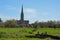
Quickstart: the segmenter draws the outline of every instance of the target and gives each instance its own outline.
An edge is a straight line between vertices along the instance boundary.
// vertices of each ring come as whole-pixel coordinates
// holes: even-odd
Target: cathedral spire
[[[23,6],[22,4],[21,15],[21,20],[23,23],[24,19],[24,15],[23,10]]]
[[[23,6],[22,4],[21,13],[20,19],[21,20],[17,21],[19,26],[24,27],[28,27],[29,25],[29,20],[24,20],[24,14],[23,10]]]

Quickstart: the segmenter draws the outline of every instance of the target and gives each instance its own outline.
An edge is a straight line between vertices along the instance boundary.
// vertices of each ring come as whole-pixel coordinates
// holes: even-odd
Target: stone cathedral
[[[22,4],[21,13],[20,20],[17,21],[18,25],[20,25],[22,27],[29,27],[29,20],[24,20],[24,14],[23,10],[23,6]]]

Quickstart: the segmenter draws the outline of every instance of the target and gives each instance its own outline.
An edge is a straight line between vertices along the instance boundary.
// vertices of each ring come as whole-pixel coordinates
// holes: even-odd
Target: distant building
[[[23,10],[23,6],[22,4],[21,15],[20,20],[17,21],[18,24],[22,27],[29,27],[29,20],[24,20],[24,14]]]

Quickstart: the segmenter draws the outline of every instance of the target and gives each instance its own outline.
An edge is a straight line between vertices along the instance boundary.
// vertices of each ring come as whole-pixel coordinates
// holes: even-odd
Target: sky
[[[60,0],[0,0],[0,18],[4,21],[13,19],[18,20],[20,20],[20,17],[22,5],[23,4],[24,15],[24,19],[27,20],[29,20],[30,23],[32,23],[36,21],[44,21],[53,20],[60,21]]]

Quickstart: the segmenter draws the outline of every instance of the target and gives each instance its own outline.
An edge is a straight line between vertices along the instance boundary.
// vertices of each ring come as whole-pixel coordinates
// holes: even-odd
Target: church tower
[[[23,6],[22,4],[21,13],[20,20],[17,21],[18,25],[21,27],[29,27],[29,20],[24,20],[24,14],[23,10]]]
[[[24,21],[24,15],[23,10],[23,6],[22,4],[21,15],[21,19],[20,19],[23,23]]]

